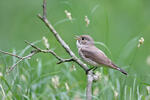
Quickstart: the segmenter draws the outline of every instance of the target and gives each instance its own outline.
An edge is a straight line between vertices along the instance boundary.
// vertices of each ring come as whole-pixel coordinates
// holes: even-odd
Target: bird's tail
[[[120,68],[116,65],[112,63],[112,67],[117,70],[121,72],[126,75],[128,75],[128,73],[122,69]]]

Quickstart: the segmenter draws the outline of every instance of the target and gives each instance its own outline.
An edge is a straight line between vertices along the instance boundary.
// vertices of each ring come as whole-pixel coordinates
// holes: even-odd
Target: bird
[[[81,57],[84,62],[94,67],[88,69],[86,72],[87,73],[89,72],[87,71],[93,70],[93,71],[99,67],[104,66],[105,66],[109,68],[117,70],[121,72],[126,75],[128,74],[127,72],[120,68],[115,64],[111,61],[112,60],[108,58],[103,51],[98,48],[94,45],[94,41],[92,37],[88,35],[79,35],[81,36],[76,36],[76,41],[77,39],[76,44],[78,49],[78,53],[80,57]]]

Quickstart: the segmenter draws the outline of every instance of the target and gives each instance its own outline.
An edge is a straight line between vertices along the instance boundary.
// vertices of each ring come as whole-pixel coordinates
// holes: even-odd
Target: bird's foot
[[[91,68],[87,70],[86,69],[86,74],[88,74],[88,72],[92,70],[93,72],[93,74],[95,74],[94,71],[95,69],[96,71],[97,67],[93,67]]]

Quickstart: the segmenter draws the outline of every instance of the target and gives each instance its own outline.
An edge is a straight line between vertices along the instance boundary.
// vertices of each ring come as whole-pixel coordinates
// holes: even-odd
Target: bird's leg
[[[89,74],[87,73],[91,70],[93,70],[93,71],[97,69],[97,67],[93,66],[95,67],[89,68],[90,69],[86,70],[86,74]],[[93,74],[94,74],[94,73],[93,72]]]
[[[87,73],[95,67],[91,67],[93,68],[88,68],[90,69],[86,70],[86,74],[89,74]]]
[[[97,68],[98,67],[95,67],[91,70],[95,71]]]

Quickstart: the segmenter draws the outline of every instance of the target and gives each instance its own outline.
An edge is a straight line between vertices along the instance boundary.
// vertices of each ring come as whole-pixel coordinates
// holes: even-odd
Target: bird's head
[[[76,36],[77,43],[77,47],[87,46],[90,45],[94,45],[94,40],[92,39],[93,38],[88,35],[79,35],[81,36]]]

